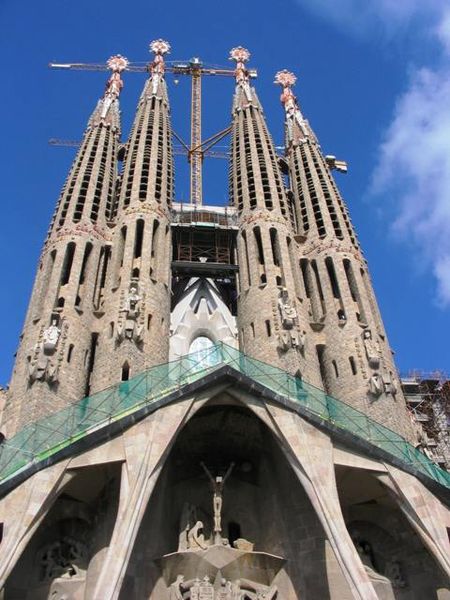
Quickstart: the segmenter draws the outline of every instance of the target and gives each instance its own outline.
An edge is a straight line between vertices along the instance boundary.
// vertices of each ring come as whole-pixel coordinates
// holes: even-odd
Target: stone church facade
[[[2,405],[0,460],[0,597],[6,600],[40,599],[251,600],[450,599],[450,476],[417,449],[417,431],[409,415],[364,258],[347,209],[331,173],[339,162],[324,153],[292,90],[296,76],[284,70],[277,73],[285,122],[285,156],[278,157],[247,67],[249,52],[240,47],[232,49],[236,80],[231,113],[230,207],[182,205],[174,201],[173,137],[165,74],[168,43],[159,39],[151,44],[154,55],[127,142],[122,145],[119,102],[127,60],[118,55],[107,62],[112,74],[91,118],[60,196],[41,257],[12,378]]]

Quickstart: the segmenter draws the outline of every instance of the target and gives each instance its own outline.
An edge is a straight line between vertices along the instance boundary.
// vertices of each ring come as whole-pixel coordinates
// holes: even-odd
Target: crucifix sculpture
[[[222,538],[221,534],[222,530],[221,523],[221,517],[223,502],[223,492],[226,479],[228,478],[235,464],[232,461],[224,476],[213,476],[206,466],[204,462],[200,462],[202,467],[210,480],[213,493],[213,503],[214,525],[214,544],[222,543]]]

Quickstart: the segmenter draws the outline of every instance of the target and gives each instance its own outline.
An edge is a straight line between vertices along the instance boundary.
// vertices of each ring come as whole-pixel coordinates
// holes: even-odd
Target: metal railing
[[[160,365],[154,366],[130,379],[87,397],[57,412],[28,425],[0,445],[0,485],[20,472],[37,463],[45,464],[46,460],[86,436],[143,409],[160,406],[165,397],[186,385],[199,381],[222,366],[227,365],[278,395],[279,398],[301,406],[304,413],[314,415],[340,429],[360,438],[420,472],[443,486],[450,488],[450,473],[441,469],[427,457],[398,434],[371,419],[364,414],[341,401],[329,396],[322,390],[277,368],[250,357],[237,350],[219,342],[211,347]]]

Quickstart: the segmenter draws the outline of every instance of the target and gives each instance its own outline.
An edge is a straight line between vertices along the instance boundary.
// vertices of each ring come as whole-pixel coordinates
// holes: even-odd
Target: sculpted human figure
[[[290,302],[288,291],[285,287],[280,291],[280,296],[278,300],[278,307],[280,314],[283,328],[287,329],[291,329],[294,327],[297,316],[297,312],[294,305]]]
[[[170,589],[169,587],[170,592],[169,596],[170,600],[183,600],[182,587],[182,585],[184,581],[184,576],[180,574],[179,574],[176,579],[170,586]]]
[[[188,535],[188,549],[206,549],[208,545],[205,540],[204,535],[202,532],[203,528],[203,521],[197,521],[193,527],[189,530]]]
[[[369,390],[372,395],[376,397],[380,396],[383,393],[384,389],[384,384],[382,376],[378,373],[376,373],[370,378],[369,385]]]
[[[204,462],[200,462],[202,467],[210,480],[213,493],[213,507],[214,521],[215,543],[218,543],[219,534],[222,532],[221,524],[221,516],[223,501],[223,493],[224,485],[234,466],[234,462],[231,463],[225,475],[213,477]]]
[[[43,348],[44,352],[48,353],[53,351],[56,347],[60,334],[60,330],[57,325],[57,321],[54,319],[51,324],[48,328],[44,330],[42,339],[43,341]]]
[[[370,367],[374,369],[378,369],[380,365],[380,358],[378,348],[377,348],[372,336],[372,332],[367,328],[363,333],[363,340],[368,361]]]

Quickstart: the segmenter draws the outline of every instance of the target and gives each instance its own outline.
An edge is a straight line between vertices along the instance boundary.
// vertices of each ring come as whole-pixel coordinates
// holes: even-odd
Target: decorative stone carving
[[[64,323],[60,324],[60,319],[59,315],[53,315],[50,326],[42,330],[38,341],[29,354],[28,359],[29,363],[29,378],[31,383],[37,380],[52,383],[56,382],[58,378],[59,365],[62,359],[67,332],[67,328]]]
[[[144,302],[143,298],[139,293],[139,286],[138,282],[133,280],[130,284],[128,294],[122,300],[122,305],[117,326],[117,338],[120,343],[125,339],[133,340],[137,343],[142,342],[142,335],[144,328]]]
[[[379,373],[374,373],[371,377],[369,381],[369,391],[373,396],[378,397],[385,391],[385,388],[383,378]]]
[[[306,333],[304,332],[298,333],[298,318],[297,311],[294,304],[290,301],[288,291],[286,288],[282,288],[278,300],[277,305],[282,327],[278,334],[279,346],[280,349],[285,352],[291,348],[303,351],[306,337]]]
[[[189,546],[188,541],[188,536],[191,529],[193,525],[197,522],[196,513],[196,507],[186,501],[183,505],[181,517],[180,522],[180,527],[179,542],[178,551],[182,551],[187,550]]]
[[[375,343],[373,339],[371,330],[367,329],[362,334],[364,346],[368,362],[370,367],[374,369],[379,369],[380,365],[380,350],[379,346]]]
[[[233,547],[239,550],[241,550],[251,552],[254,550],[254,544],[251,542],[243,538],[239,538],[233,542]]]
[[[59,540],[54,542],[47,546],[40,552],[39,563],[39,577],[40,581],[45,581],[52,580],[56,578],[63,578],[84,577],[84,570],[87,559],[87,550],[84,544],[70,537],[66,536]]]
[[[189,530],[187,538],[188,545],[188,549],[192,550],[205,549],[210,545],[206,541],[203,532],[203,521],[197,521],[193,527]]]
[[[401,588],[406,587],[406,582],[403,576],[401,566],[399,562],[400,561],[392,560],[386,563],[385,570],[385,574],[387,578],[391,581],[394,587]]]
[[[221,524],[221,517],[223,502],[223,491],[225,483],[230,474],[235,464],[234,462],[231,463],[227,471],[223,477],[218,475],[214,478],[212,475],[204,463],[205,462],[200,462],[202,467],[210,480],[213,493],[213,503],[214,525],[214,544],[222,544],[222,540],[221,533],[222,529]]]
[[[182,587],[183,587],[184,577],[183,575],[178,575],[176,581],[171,584],[169,588],[169,599],[172,600],[183,600]]]

